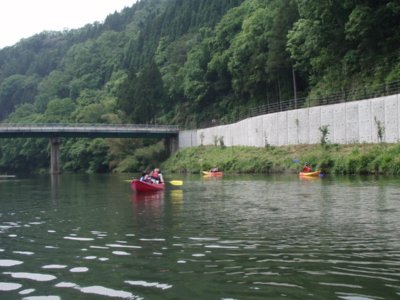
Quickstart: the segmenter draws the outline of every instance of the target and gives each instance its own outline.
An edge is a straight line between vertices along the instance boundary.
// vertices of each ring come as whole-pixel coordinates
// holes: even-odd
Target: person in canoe
[[[150,174],[151,179],[153,182],[154,183],[164,183],[163,176],[161,172],[158,168],[155,168]]]
[[[145,182],[152,182],[151,179],[150,175],[149,177],[149,172],[147,171],[143,171],[142,174],[141,178],[140,176],[140,181]]]
[[[216,167],[212,168],[210,170],[211,173],[219,172],[219,169]]]
[[[312,169],[309,163],[307,162],[306,161],[305,165],[302,170],[303,173],[307,173],[312,172]]]

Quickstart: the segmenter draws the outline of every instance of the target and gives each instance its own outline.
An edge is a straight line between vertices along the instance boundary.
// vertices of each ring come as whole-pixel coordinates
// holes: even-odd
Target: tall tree
[[[137,123],[148,123],[155,122],[156,118],[161,111],[162,106],[165,99],[164,87],[161,74],[154,60],[146,66],[143,69],[139,74],[135,84],[134,99],[133,121]]]
[[[17,105],[25,103],[32,103],[34,100],[37,94],[38,78],[34,76],[16,75],[12,75],[1,82],[0,87],[0,120],[4,118],[9,114],[14,111]]]

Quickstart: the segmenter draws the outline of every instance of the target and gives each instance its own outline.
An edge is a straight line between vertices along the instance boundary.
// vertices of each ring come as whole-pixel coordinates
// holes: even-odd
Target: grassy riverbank
[[[270,146],[263,148],[237,146],[233,147],[203,146],[183,149],[167,160],[162,167],[170,172],[179,173],[198,173],[216,166],[228,173],[264,174],[269,173],[297,173],[302,167],[305,162],[309,162],[314,169],[321,169],[324,173],[339,174],[373,174],[400,175],[400,144],[355,144],[353,145],[301,145],[281,147]]]

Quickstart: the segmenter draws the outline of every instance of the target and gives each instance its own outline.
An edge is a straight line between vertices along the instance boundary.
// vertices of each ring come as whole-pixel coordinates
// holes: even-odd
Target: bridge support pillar
[[[176,136],[172,137],[166,138],[165,143],[166,148],[168,151],[168,155],[171,155],[177,152],[178,150],[178,145],[179,147],[178,140],[178,136]]]
[[[60,174],[60,150],[59,152],[60,146],[60,139],[56,137],[52,137],[51,139],[50,137],[51,151],[50,159],[51,164],[50,171],[51,174]]]

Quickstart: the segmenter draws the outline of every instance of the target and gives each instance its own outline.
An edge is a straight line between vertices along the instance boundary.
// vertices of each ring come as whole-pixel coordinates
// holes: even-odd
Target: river
[[[400,299],[400,178],[325,177],[312,180],[301,180],[295,176],[227,176],[217,179],[206,179],[199,176],[182,177],[165,174],[166,180],[183,179],[183,186],[168,185],[164,192],[140,196],[131,191],[126,175],[75,175],[63,174],[56,177],[46,176],[0,179],[0,299],[54,300],[65,299],[216,299],[224,300],[265,299],[343,299],[347,300]]]

